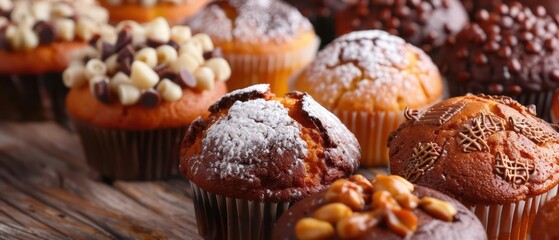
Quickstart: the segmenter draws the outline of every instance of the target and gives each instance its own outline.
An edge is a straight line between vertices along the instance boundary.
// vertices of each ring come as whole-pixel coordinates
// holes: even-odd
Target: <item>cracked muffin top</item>
[[[230,197],[256,201],[284,202],[297,200],[324,189],[337,179],[347,177],[359,167],[360,149],[357,141],[352,133],[333,115],[313,100],[309,95],[298,92],[292,92],[283,97],[278,97],[271,93],[268,85],[254,85],[254,86],[231,92],[209,108],[211,114],[205,122],[200,118],[192,123],[184,139],[181,151],[181,171],[193,182],[206,191]]]
[[[406,106],[413,107],[419,107],[427,105],[441,98],[443,90],[441,77],[437,68],[428,56],[421,50],[407,43],[402,39],[379,30],[368,30],[349,33],[340,37],[325,47],[318,55],[315,61],[305,68],[295,79],[295,89],[307,92],[328,109],[340,109],[371,112],[376,111],[395,111],[404,110]]]
[[[548,191],[559,183],[559,135],[549,124],[535,116],[535,107],[525,107],[506,96],[469,95],[462,97],[452,98],[439,103],[424,111],[406,110],[405,116],[409,120],[393,133],[389,141],[391,173],[400,175],[414,183],[432,188],[448,194],[467,204],[500,204],[521,201]]]

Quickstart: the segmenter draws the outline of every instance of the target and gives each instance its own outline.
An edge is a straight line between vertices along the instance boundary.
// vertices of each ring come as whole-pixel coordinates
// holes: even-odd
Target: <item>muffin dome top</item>
[[[235,0],[225,1],[221,0],[214,3],[209,6],[192,19],[189,24],[195,32],[204,32],[210,35],[217,42],[232,41],[243,43],[263,43],[274,42],[280,44],[286,43],[298,37],[305,32],[313,31],[312,25],[298,10],[281,1],[271,0]]]
[[[407,122],[392,134],[389,144],[391,173],[401,175],[412,182],[435,189],[455,197],[463,202],[480,204],[507,203],[516,202],[548,191],[559,182],[559,134],[544,121],[535,117],[535,109],[531,107],[527,108],[508,97],[502,96],[472,95],[445,100],[422,112],[410,110],[406,111]]]
[[[410,0],[388,1],[362,0],[342,12],[338,17],[341,20],[337,24],[337,30],[338,34],[342,34],[357,30],[376,29],[381,29],[393,34],[401,37],[415,46],[421,47],[424,51],[428,52],[442,45],[448,36],[452,36],[461,30],[464,25],[468,22],[467,12],[458,0]]]
[[[469,239],[483,240],[487,238],[485,231],[476,216],[463,205],[457,201],[439,192],[423,187],[414,185],[399,176],[387,176],[379,175],[375,179],[369,180],[360,175],[355,175],[347,180],[343,179],[336,181],[328,190],[312,195],[296,204],[283,214],[276,224],[273,235],[273,240],[302,239],[460,239],[467,235]]]
[[[318,55],[315,61],[305,68],[295,80],[295,88],[308,93],[324,106],[329,109],[344,109],[360,111],[388,111],[403,110],[405,106],[419,107],[435,101],[442,96],[442,82],[437,68],[427,55],[421,50],[407,43],[402,39],[379,30],[371,30],[350,33],[340,37],[325,47]]]
[[[322,190],[337,179],[348,176],[359,166],[360,150],[356,139],[335,116],[316,103],[309,95],[296,92],[291,93],[281,98],[271,93],[268,85],[257,85],[236,91],[227,94],[210,108],[211,114],[205,122],[200,118],[192,123],[184,139],[181,154],[181,170],[188,178],[206,191],[230,197],[262,201],[289,201],[302,198],[314,192]]]
[[[60,41],[64,41],[68,42],[75,41],[87,41],[97,34],[103,34],[104,29],[107,27],[108,15],[107,11],[103,8],[97,5],[94,1],[84,0],[68,1],[70,0],[5,0],[0,3],[0,50],[7,51],[29,51],[43,45],[48,45]]]
[[[455,38],[451,38],[443,48],[440,60],[441,71],[449,81],[464,88],[469,92],[478,93],[501,94],[513,96],[523,93],[538,92],[559,87],[559,34],[557,21],[546,13],[545,9],[540,7],[534,12],[517,2],[509,5],[501,4],[493,11],[480,10],[476,15],[475,21],[467,25]]]

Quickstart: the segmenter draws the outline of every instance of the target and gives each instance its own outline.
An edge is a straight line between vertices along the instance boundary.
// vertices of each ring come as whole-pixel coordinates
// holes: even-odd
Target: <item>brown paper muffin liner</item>
[[[525,93],[515,96],[510,97],[514,99],[520,103],[525,106],[533,104],[536,106],[537,114],[538,116],[546,121],[551,121],[551,117],[550,110],[551,109],[553,96],[555,92],[555,89],[552,90],[539,92],[537,93]],[[462,96],[469,93],[466,88],[458,86],[454,86],[453,84],[449,84],[449,87],[451,96]]]
[[[130,130],[111,129],[99,127],[73,119],[74,124],[81,141],[88,165],[99,172],[103,176],[115,180],[148,180],[163,179],[178,175],[179,155],[181,142],[187,127],[172,128],[140,131]]]
[[[351,132],[353,132],[360,144],[362,152],[361,166],[373,167],[387,166],[389,162],[389,158],[388,139],[391,133],[397,129],[400,125],[405,122],[404,111],[386,112],[362,112],[334,109],[332,112],[342,121]]]
[[[559,187],[559,185],[553,188],[549,191],[540,195],[529,198],[523,201],[507,204],[496,204],[486,205],[482,204],[471,206],[470,208],[480,220],[487,231],[488,239],[509,240],[519,240],[526,239],[534,219],[539,209],[548,201],[556,195]]]
[[[296,51],[288,52],[282,54],[268,55],[234,54],[224,52],[223,56],[229,63],[232,69],[232,75],[227,83],[229,91],[246,87],[260,83],[269,83],[271,87],[272,92],[279,95],[283,95],[289,91],[288,81],[291,75],[303,68],[312,61],[315,57],[320,42],[318,39],[314,42]]]
[[[38,75],[13,75],[4,74],[0,75],[0,120],[19,121],[37,121],[54,120],[65,127],[69,127],[69,121],[65,109],[65,98],[68,90],[63,84],[61,73],[47,73]]]
[[[232,240],[236,239],[251,240],[271,239],[271,236],[275,222],[289,207],[291,203],[287,202],[274,203],[272,202],[258,202],[226,197],[205,191],[192,182],[191,182],[195,211],[199,234],[205,239],[227,239]]]

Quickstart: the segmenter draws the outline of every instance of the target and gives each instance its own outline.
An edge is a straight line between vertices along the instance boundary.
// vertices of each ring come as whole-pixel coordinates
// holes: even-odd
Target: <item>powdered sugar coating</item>
[[[430,99],[437,98],[441,93],[441,89],[431,87],[432,83],[441,84],[440,76],[437,68],[423,51],[407,43],[402,39],[379,30],[369,30],[350,33],[337,39],[320,52],[315,61],[302,72],[295,84],[297,89],[308,92],[320,103],[330,109],[336,108],[340,101],[347,102],[352,102],[363,105],[362,109],[374,109],[375,106],[384,105],[396,109],[405,107],[400,105],[403,98],[405,102],[424,103]]]
[[[310,22],[304,17],[293,7],[286,4],[281,1],[271,0],[231,0],[227,2],[219,2],[208,7],[197,15],[189,24],[194,31],[208,33],[215,41],[235,41],[249,43],[264,43],[272,41],[279,43],[284,43],[297,37],[303,32],[313,30]],[[228,15],[225,8],[228,3],[236,12],[236,16]]]
[[[287,109],[277,101],[267,101],[262,98],[245,102],[237,101],[230,108],[227,115],[215,122],[206,132],[205,136],[202,140],[202,149],[199,155],[200,159],[217,159],[210,163],[209,167],[211,174],[207,177],[225,180],[248,183],[256,188],[266,187],[264,181],[269,181],[273,178],[295,178],[294,173],[304,173],[303,159],[307,156],[307,144],[301,138],[301,127],[296,121],[289,117]],[[278,175],[270,176],[270,172],[280,170]]]
[[[270,85],[268,84],[257,84],[244,88],[235,90],[228,93],[223,96],[223,98],[231,97],[233,96],[250,93],[254,92],[258,93],[263,94],[269,91],[270,89]]]

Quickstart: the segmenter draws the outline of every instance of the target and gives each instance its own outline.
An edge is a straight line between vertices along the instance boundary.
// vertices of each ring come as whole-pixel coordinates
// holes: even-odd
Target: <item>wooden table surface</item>
[[[198,239],[193,205],[189,184],[181,178],[164,181],[144,182],[127,182],[117,181],[110,184],[96,180],[95,174],[88,168],[77,136],[51,123],[36,123],[28,124],[0,123],[0,239],[20,239],[24,240],[35,239]]]

